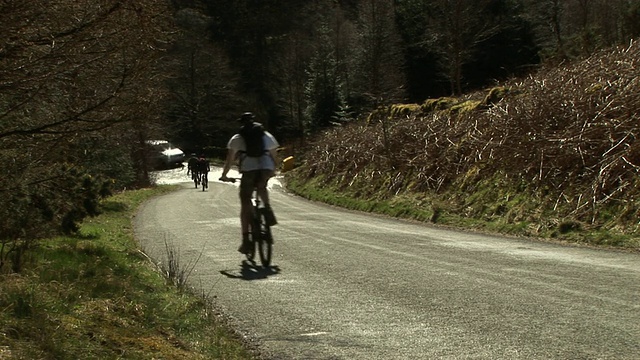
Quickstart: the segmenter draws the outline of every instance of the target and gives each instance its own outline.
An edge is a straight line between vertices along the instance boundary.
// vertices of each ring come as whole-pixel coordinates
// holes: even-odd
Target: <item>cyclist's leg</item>
[[[268,180],[270,179],[272,172],[271,170],[259,170],[259,176],[256,182],[256,186],[257,194],[266,208],[270,205],[269,197],[269,193],[267,188]]]
[[[269,193],[267,187],[268,181],[271,177],[273,173],[271,170],[260,170],[260,174],[259,178],[256,183],[256,187],[257,193],[263,203],[265,210],[265,217],[266,221],[269,226],[273,226],[277,224],[277,221],[270,205]]]
[[[256,176],[256,172],[252,171],[243,173],[241,180],[240,189],[241,211],[241,225],[243,220],[244,220],[246,226],[243,226],[243,230],[249,230],[253,211],[251,199],[253,194],[253,190],[255,187]]]
[[[243,242],[239,250],[241,252],[245,252],[244,249],[245,243],[248,239],[249,235],[251,231],[252,213],[253,210],[251,200],[253,189],[255,186],[256,172],[246,172],[242,174],[240,186],[239,195],[241,203],[241,208],[240,217]]]

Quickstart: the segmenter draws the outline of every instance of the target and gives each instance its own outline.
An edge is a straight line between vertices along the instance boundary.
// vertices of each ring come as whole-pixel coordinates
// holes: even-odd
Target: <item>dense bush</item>
[[[170,4],[159,2],[126,3],[121,1],[60,1],[44,6],[37,2],[10,0],[0,3],[0,31],[12,35],[0,38],[0,164],[0,270],[19,270],[23,253],[41,239],[55,234],[73,232],[84,217],[96,214],[98,199],[108,193],[109,186],[121,188],[144,184],[146,168],[143,155],[140,150],[158,122],[158,113],[152,111],[162,99],[162,78],[156,69],[162,48],[171,40]]]
[[[539,232],[573,222],[578,225],[630,233],[637,231],[640,161],[640,144],[636,138],[640,130],[640,81],[636,74],[640,63],[640,44],[634,42],[627,46],[601,52],[583,61],[541,71],[534,76],[509,82],[488,92],[475,93],[463,98],[430,100],[422,104],[398,105],[377,109],[367,120],[329,131],[317,138],[306,154],[307,163],[296,171],[297,178],[310,178],[318,175],[344,189],[358,185],[360,197],[389,196],[408,192],[446,201],[446,210],[470,217],[485,218],[500,217],[512,222],[536,222]]]

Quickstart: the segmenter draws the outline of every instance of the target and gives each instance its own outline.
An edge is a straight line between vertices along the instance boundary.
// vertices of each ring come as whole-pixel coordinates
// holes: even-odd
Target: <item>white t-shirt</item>
[[[271,170],[275,170],[275,164],[269,153],[267,152],[260,157],[247,157],[242,151],[246,151],[246,146],[244,140],[240,134],[236,134],[228,141],[227,148],[230,149],[235,150],[239,161],[239,171],[241,172],[264,169]],[[272,134],[266,131],[265,130],[263,137],[264,146],[265,150],[272,150],[278,148],[279,144]]]

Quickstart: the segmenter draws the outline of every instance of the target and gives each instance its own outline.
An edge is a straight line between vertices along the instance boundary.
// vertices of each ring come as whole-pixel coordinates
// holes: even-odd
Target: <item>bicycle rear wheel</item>
[[[259,255],[262,263],[263,267],[269,267],[271,263],[272,255],[273,240],[271,230],[267,223],[264,212],[264,209],[260,209],[259,216],[259,223],[260,235],[257,243]]]
[[[208,187],[208,176],[205,172],[202,177],[202,191],[205,191]]]
[[[252,238],[249,242],[250,242],[249,247],[250,245],[249,250],[245,255],[247,259],[248,260],[253,263],[254,261],[256,250],[256,240],[255,242]]]

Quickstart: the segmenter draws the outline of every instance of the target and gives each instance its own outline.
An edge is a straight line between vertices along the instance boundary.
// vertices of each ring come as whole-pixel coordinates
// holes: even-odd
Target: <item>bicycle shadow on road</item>
[[[229,278],[245,280],[249,281],[256,280],[262,280],[267,278],[270,276],[278,275],[280,272],[280,268],[277,266],[264,267],[260,266],[255,263],[245,260],[242,263],[242,264],[239,272],[234,270],[222,270],[219,272]]]

